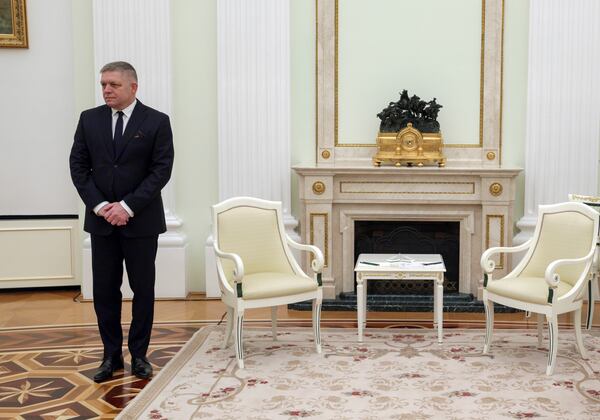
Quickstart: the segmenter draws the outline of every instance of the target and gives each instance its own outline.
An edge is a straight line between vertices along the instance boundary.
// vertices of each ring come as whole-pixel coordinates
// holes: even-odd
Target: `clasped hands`
[[[112,225],[117,226],[122,226],[126,225],[130,217],[126,210],[122,206],[119,202],[114,202],[106,205],[99,210],[98,215],[104,218],[108,222]]]

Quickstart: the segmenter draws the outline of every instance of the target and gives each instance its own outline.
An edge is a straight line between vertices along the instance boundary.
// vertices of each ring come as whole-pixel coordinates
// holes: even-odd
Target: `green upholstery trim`
[[[317,273],[317,280],[318,286],[322,286],[322,273]]]
[[[278,273],[266,272],[264,273],[257,273],[243,276],[243,299],[248,300],[261,299],[286,296],[315,291],[319,288],[314,277],[303,276],[299,275],[290,275],[286,273]]]
[[[243,297],[242,288],[242,283],[236,283],[237,289],[237,295],[239,298]]]
[[[548,303],[552,303],[554,293],[554,289],[550,288],[548,290],[548,296],[547,301]]]
[[[484,273],[484,279],[483,284],[484,288],[487,287],[488,279],[488,274],[486,273]]]

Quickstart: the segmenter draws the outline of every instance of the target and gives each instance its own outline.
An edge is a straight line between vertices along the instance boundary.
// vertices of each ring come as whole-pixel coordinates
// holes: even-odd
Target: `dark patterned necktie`
[[[123,117],[124,113],[121,111],[117,112],[118,116],[113,137],[113,144],[115,152],[115,158],[117,157],[121,147],[122,147],[123,133]]]

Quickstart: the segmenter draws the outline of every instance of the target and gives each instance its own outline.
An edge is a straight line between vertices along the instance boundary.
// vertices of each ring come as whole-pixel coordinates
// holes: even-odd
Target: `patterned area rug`
[[[584,336],[591,360],[583,361],[576,352],[573,330],[561,330],[557,366],[553,377],[545,376],[546,350],[537,348],[536,332],[520,330],[496,330],[491,356],[482,356],[483,330],[447,330],[442,346],[437,344],[435,330],[369,329],[363,344],[357,343],[355,330],[323,329],[323,354],[316,354],[311,341],[311,330],[307,328],[287,328],[279,332],[277,342],[272,341],[270,330],[245,328],[245,369],[238,370],[231,348],[221,350],[223,327],[206,327],[200,330],[118,417],[124,419],[281,419],[304,418],[344,420],[349,419],[470,419],[511,418],[600,419],[600,341],[598,330]]]

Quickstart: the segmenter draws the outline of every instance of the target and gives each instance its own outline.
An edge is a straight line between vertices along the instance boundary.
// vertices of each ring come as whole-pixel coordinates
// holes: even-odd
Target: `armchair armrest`
[[[241,288],[242,280],[244,276],[244,266],[242,260],[238,254],[232,253],[225,253],[219,249],[215,242],[213,242],[213,246],[215,253],[219,257],[229,259],[233,261],[235,266],[233,273],[234,278],[235,290],[231,292],[237,293],[238,297],[241,297]],[[230,286],[227,282],[222,279],[222,283],[228,288],[230,288]]]
[[[527,249],[531,246],[532,240],[531,238],[524,243],[518,246],[512,247],[493,247],[486,250],[482,255],[480,262],[481,266],[485,273],[491,273],[495,268],[495,261],[491,260],[491,256],[498,253],[513,253],[522,251]]]
[[[315,256],[311,263],[311,267],[315,273],[319,273],[322,271],[324,264],[324,259],[323,254],[319,248],[313,245],[302,244],[294,241],[287,234],[286,239],[288,244],[292,247],[303,251],[312,252]]]
[[[550,263],[547,267],[545,271],[545,279],[549,287],[553,289],[557,287],[560,282],[560,275],[556,271],[560,266],[567,265],[571,265],[589,261],[592,261],[595,253],[595,248],[589,254],[583,257],[574,259],[562,259],[556,260]]]

